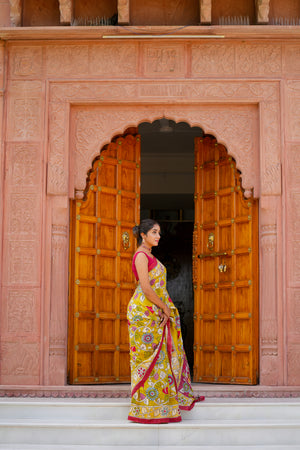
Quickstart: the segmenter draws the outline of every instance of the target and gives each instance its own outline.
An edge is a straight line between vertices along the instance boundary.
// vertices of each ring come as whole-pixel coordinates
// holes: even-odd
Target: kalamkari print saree
[[[181,421],[180,410],[191,410],[196,402],[204,400],[204,397],[194,397],[192,389],[189,368],[183,345],[179,314],[166,289],[166,268],[156,259],[156,264],[149,272],[150,285],[156,293],[169,307],[171,311],[170,319],[164,327],[160,327],[161,319],[158,314],[159,308],[147,299],[138,285],[128,305],[127,315],[129,330],[131,377],[131,405],[128,419],[135,422],[144,423],[165,423]]]

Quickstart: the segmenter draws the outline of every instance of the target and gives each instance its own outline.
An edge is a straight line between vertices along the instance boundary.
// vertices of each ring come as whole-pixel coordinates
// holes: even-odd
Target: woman
[[[131,374],[131,406],[128,419],[135,422],[146,423],[165,423],[181,421],[180,409],[189,410],[193,408],[195,402],[204,400],[204,397],[195,398],[192,391],[189,369],[182,341],[179,313],[168,294],[166,287],[166,269],[151,253],[152,246],[158,246],[160,238],[160,225],[152,219],[144,219],[140,225],[133,228],[134,235],[137,237],[139,246],[133,258],[133,271],[139,283],[128,305],[127,315],[129,327]]]

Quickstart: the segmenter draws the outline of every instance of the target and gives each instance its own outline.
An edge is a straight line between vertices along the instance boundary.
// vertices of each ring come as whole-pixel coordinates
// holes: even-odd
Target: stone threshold
[[[84,385],[80,386],[76,385],[70,386],[28,386],[0,385],[0,397],[57,398],[130,398],[130,384],[110,384],[108,385]],[[262,386],[228,385],[198,384],[193,384],[193,388],[196,395],[203,395],[207,398],[300,398],[300,386]]]

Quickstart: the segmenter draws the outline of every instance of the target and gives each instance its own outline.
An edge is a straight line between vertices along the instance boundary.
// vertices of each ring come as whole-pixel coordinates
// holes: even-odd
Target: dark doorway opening
[[[143,123],[138,127],[141,138],[141,218],[152,218],[157,220],[161,226],[162,237],[158,248],[152,250],[155,255],[167,268],[167,289],[180,314],[183,340],[191,372],[193,371],[193,358],[194,326],[193,319],[194,307],[192,269],[192,253],[194,222],[194,138],[203,136],[203,130],[197,127],[192,128],[186,123],[175,123],[164,118],[151,123]]]

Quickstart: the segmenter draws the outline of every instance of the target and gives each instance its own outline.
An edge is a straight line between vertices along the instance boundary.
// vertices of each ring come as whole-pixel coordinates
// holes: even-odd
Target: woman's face
[[[147,244],[150,246],[157,246],[159,242],[160,238],[160,226],[157,224],[155,224],[147,233],[146,235],[142,234],[143,239],[144,237],[145,244]]]

